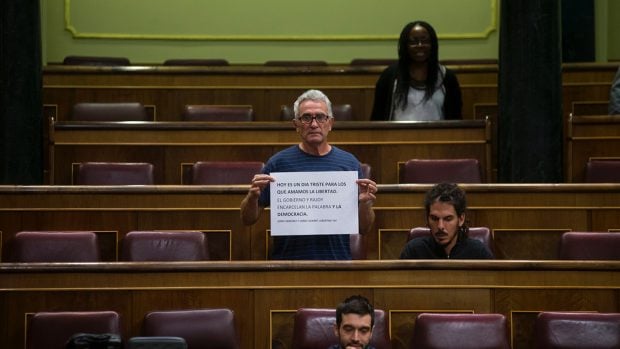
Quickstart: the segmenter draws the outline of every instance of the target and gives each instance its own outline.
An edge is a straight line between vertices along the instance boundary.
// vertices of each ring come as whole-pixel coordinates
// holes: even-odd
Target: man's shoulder
[[[357,157],[353,154],[336,146],[333,146],[332,144],[332,150],[331,154],[334,156],[342,157],[345,158],[349,158],[352,160],[358,161]]]
[[[438,258],[435,251],[436,249],[436,244],[431,236],[424,236],[412,239],[408,241],[403,250],[400,257],[402,259],[431,259]]]
[[[463,240],[463,243],[469,247],[474,247],[478,248],[480,247],[484,247],[484,246],[483,242],[477,239],[469,237],[467,237],[467,238]]]
[[[431,246],[434,241],[433,237],[431,236],[420,236],[422,237],[417,237],[410,240],[409,244],[413,246]]]
[[[467,257],[472,258],[479,258],[483,259],[486,258],[494,258],[493,254],[482,241],[469,237],[462,241],[463,243],[463,252]]]
[[[346,154],[352,156],[354,155],[351,153],[350,152],[338,147],[338,146],[331,145],[332,151],[332,153],[342,154]]]

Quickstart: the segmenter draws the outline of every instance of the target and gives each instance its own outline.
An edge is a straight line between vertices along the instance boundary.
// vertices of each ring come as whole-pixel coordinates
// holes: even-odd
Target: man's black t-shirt
[[[402,259],[494,259],[493,254],[485,247],[483,243],[478,240],[470,238],[459,239],[456,244],[452,249],[449,257],[442,246],[436,242],[432,236],[411,239],[402,250],[400,257]]]

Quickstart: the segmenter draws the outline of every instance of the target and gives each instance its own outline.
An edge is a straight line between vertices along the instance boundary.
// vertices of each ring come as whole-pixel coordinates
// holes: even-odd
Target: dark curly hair
[[[433,203],[438,202],[447,203],[453,206],[458,217],[461,217],[465,212],[467,208],[465,191],[456,184],[452,183],[441,183],[434,186],[426,193],[424,205],[427,219],[430,213],[430,207]],[[459,231],[459,236],[463,238],[467,237],[469,228],[465,222],[464,222]]]

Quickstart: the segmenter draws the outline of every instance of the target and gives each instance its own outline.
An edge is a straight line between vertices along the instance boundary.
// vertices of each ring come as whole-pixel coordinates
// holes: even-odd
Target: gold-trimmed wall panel
[[[109,0],[105,2],[89,0],[72,1],[65,0],[65,29],[76,39],[151,40],[214,41],[392,41],[398,38],[398,28],[394,28],[393,23],[406,23],[412,19],[407,11],[381,11],[387,5],[396,8],[416,8],[417,16],[433,23],[442,23],[446,28],[436,28],[440,39],[458,40],[473,39],[487,39],[491,33],[497,30],[498,0],[480,0],[476,2],[458,3],[448,0],[389,0],[388,4],[370,0],[340,1],[337,5],[327,0],[320,0],[309,3],[297,2],[292,7],[290,1],[274,0],[257,2],[244,0],[236,0],[241,4],[179,0],[172,5],[167,2],[159,5],[152,0]],[[321,8],[329,8],[329,11],[322,11],[318,23],[314,20],[304,21],[302,13],[314,13]],[[342,18],[349,18],[351,8],[355,8],[356,20],[343,25]],[[252,23],[251,32],[245,27],[238,23]],[[115,18],[115,21],[101,21],[107,18]]]

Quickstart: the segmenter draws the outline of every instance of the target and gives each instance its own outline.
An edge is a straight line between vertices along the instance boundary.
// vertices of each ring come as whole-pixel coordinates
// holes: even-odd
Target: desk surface
[[[229,201],[237,209],[240,202],[236,200],[244,197],[250,185],[168,185],[104,186],[54,185],[0,185],[0,209],[49,208],[128,208],[132,209],[165,207],[172,208],[230,208]],[[468,208],[473,209],[480,206],[515,207],[596,208],[620,208],[620,184],[606,183],[585,184],[581,183],[540,183],[496,184],[459,184],[468,194]],[[374,208],[379,209],[393,207],[422,206],[424,193],[431,188],[432,184],[379,184],[377,199]],[[132,197],[142,200],[139,206],[133,206]],[[218,201],[233,196],[233,200]],[[128,201],[113,201],[125,197]]]

